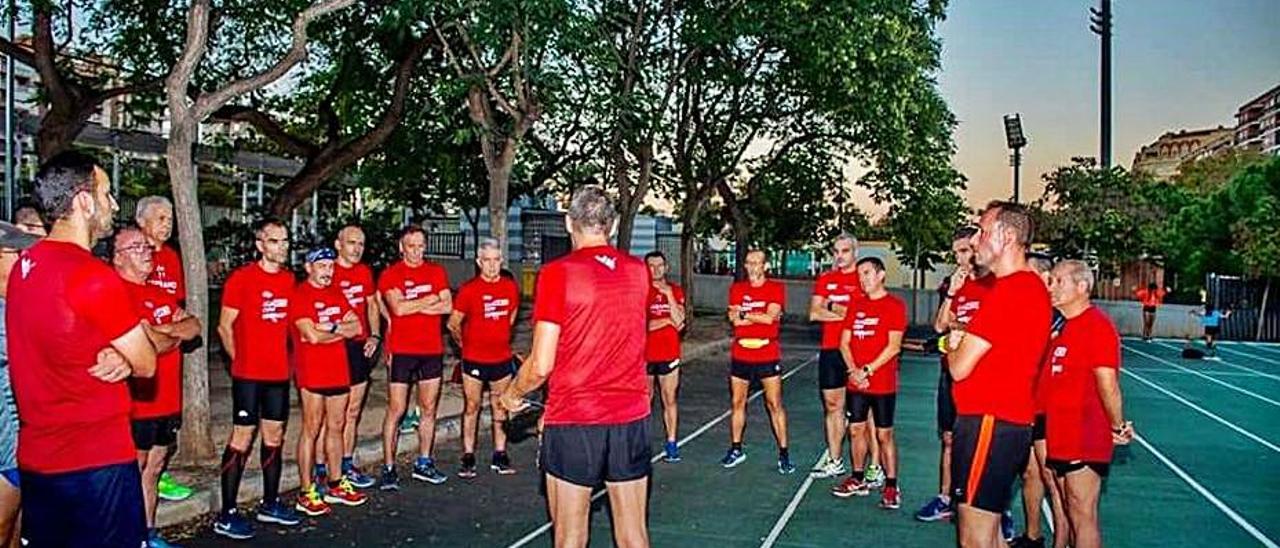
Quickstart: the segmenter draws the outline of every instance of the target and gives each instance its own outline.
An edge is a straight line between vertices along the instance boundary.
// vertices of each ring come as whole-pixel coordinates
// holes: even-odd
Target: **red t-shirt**
[[[233,324],[235,352],[230,375],[235,379],[272,382],[289,381],[288,339],[290,302],[295,283],[294,275],[283,268],[275,273],[268,273],[256,261],[234,271],[225,282],[222,300],[222,307],[238,310],[238,314]]]
[[[781,355],[779,335],[780,319],[770,324],[752,324],[733,328],[733,342],[731,350],[731,360],[757,364],[771,363],[781,360]],[[747,280],[734,282],[731,286],[729,294],[729,304],[749,314],[765,313],[771,303],[785,308],[785,289],[782,283],[766,279],[761,286],[755,287]],[[739,342],[744,339],[755,339],[766,340],[767,344],[760,348],[753,349],[742,346]]]
[[[671,362],[681,357],[681,344],[679,331],[673,325],[666,325],[660,329],[647,332],[645,358],[647,362]],[[647,321],[667,319],[671,318],[671,308],[673,303],[668,302],[666,295],[653,287],[651,282],[648,291]],[[685,306],[685,293],[679,285],[669,283],[676,305]]]
[[[649,277],[644,263],[610,246],[598,246],[579,249],[543,267],[537,281],[532,321],[557,324],[560,328],[554,367],[550,375],[544,420],[547,425],[585,424],[590,425],[626,424],[647,417],[650,412],[650,391],[644,354],[646,327],[646,300]]]
[[[983,296],[990,291],[995,279],[993,275],[988,274],[980,278],[967,280],[956,293],[949,303],[949,308],[956,322],[966,325],[970,322],[974,314],[980,309]],[[941,355],[941,362],[944,370],[949,367],[946,355]],[[946,281],[940,289],[944,296],[948,290]]]
[[[44,239],[23,253],[9,276],[6,309],[7,334],[12,387],[21,416],[17,458],[21,470],[45,474],[71,472],[137,461],[131,433],[129,388],[126,382],[105,383],[90,376],[88,370],[97,363],[97,354],[140,323],[124,283],[111,268],[77,245]]]
[[[441,331],[441,315],[415,314],[407,316],[397,316],[391,313],[387,336],[387,350],[393,354],[424,355],[443,355],[443,343]],[[414,300],[430,295],[437,295],[450,288],[446,271],[437,264],[426,261],[416,267],[410,267],[403,260],[389,267],[383,272],[378,281],[378,290],[385,300],[388,292],[398,288],[404,300]]]
[[[1149,290],[1144,288],[1136,291],[1136,295],[1144,307],[1157,307],[1161,305],[1166,295],[1166,291],[1162,288],[1158,288],[1154,290]]]
[[[181,354],[177,347],[157,356],[157,364],[154,377],[130,379],[132,402],[131,416],[135,419],[169,417],[182,414],[182,365]],[[138,318],[152,325],[173,324],[176,313],[179,309],[177,296],[170,294],[157,286],[136,284],[125,281],[131,299],[136,306]]]
[[[1098,392],[1094,369],[1101,368],[1119,369],[1121,360],[1119,336],[1110,318],[1097,307],[1091,307],[1080,315],[1067,321],[1060,335],[1050,344],[1051,352],[1046,360],[1049,377],[1041,380],[1046,383],[1046,434],[1049,458],[1067,461],[1110,462],[1113,448],[1111,425]]]
[[[454,300],[454,310],[465,315],[462,324],[462,358],[466,361],[481,364],[495,364],[508,362],[512,359],[511,339],[513,318],[519,310],[519,290],[514,281],[501,275],[495,282],[489,282],[478,276],[461,285]]]
[[[843,328],[851,333],[850,348],[855,364],[859,367],[865,366],[876,359],[889,343],[889,333],[893,331],[905,332],[907,323],[905,302],[890,293],[878,299],[863,298],[857,299],[843,323]],[[851,390],[878,395],[897,393],[899,360],[896,354],[889,362],[878,368],[870,378],[870,385],[865,389],[857,389],[851,382],[846,386]]]
[[[853,300],[865,297],[856,270],[847,273],[836,270],[821,273],[815,282],[813,295],[842,306],[849,307]],[[844,321],[822,322],[822,333],[820,349],[825,350],[838,350]]]
[[[163,290],[181,300],[186,299],[186,293],[183,269],[180,256],[177,251],[167,244],[163,244],[153,254],[153,261],[154,267],[152,273],[147,279],[147,283]]]
[[[1033,394],[1038,368],[1049,338],[1051,319],[1051,307],[1048,293],[1039,276],[1029,271],[1020,271],[997,279],[968,325],[968,332],[989,342],[992,346],[979,361],[967,378],[954,382],[953,393],[958,415],[991,415],[1008,422],[1030,425],[1034,422],[1035,407]]]
[[[340,289],[348,300],[349,305],[355,312],[359,318],[361,326],[361,335],[353,340],[363,341],[372,335],[368,320],[368,301],[374,297],[375,289],[373,274],[370,267],[362,263],[356,264],[350,267],[343,267],[339,262],[335,261],[332,285]]]
[[[303,319],[310,319],[314,324],[337,323],[352,309],[347,298],[334,284],[323,288],[316,287],[305,279],[295,289],[289,317],[290,330],[293,338],[297,385],[301,388],[312,389],[342,388],[350,385],[349,369],[344,339],[340,338],[324,343],[309,343],[302,338],[297,322]]]

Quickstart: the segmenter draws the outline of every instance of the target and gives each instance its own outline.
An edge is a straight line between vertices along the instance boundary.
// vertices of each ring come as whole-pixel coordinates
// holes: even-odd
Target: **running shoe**
[[[253,538],[254,534],[254,529],[251,523],[241,515],[238,509],[233,509],[223,512],[216,518],[213,525],[213,529],[216,534],[229,538],[237,540],[245,540]]]
[[[366,489],[372,487],[376,484],[375,478],[369,475],[362,473],[357,467],[351,467],[345,472],[343,477],[347,479],[355,487],[361,489]]]
[[[1005,542],[1010,542],[1015,538],[1016,534],[1012,513],[1010,511],[1006,510],[1001,517],[1000,525],[1002,536]]]
[[[156,529],[151,529],[148,534],[148,538],[146,544],[146,548],[180,548],[178,545],[170,543],[161,537]]]
[[[170,474],[166,472],[161,475],[157,485],[157,492],[160,499],[168,501],[180,501],[189,498],[193,493],[193,489],[174,480]]]
[[[881,500],[879,504],[880,508],[895,510],[900,508],[901,504],[900,490],[896,487],[885,487],[882,492]]]
[[[1043,537],[1039,539],[1031,539],[1025,534],[1017,536],[1013,541],[1009,543],[1009,548],[1044,548],[1045,544],[1045,540]]]
[[[308,489],[300,491],[295,504],[295,509],[300,512],[313,517],[328,514],[331,510],[329,506],[326,502],[326,498],[320,494],[314,483]]]
[[[324,495],[324,501],[330,504],[340,504],[346,506],[359,506],[368,501],[368,496],[357,491],[350,481],[344,477],[334,484],[329,486],[328,492]]]
[[[416,431],[420,423],[420,414],[418,409],[416,406],[411,410],[400,420],[399,431],[402,434],[409,434]]]
[[[434,464],[433,459],[426,457],[419,457],[414,465],[411,478],[437,485],[442,484],[447,480],[447,476],[439,472]]]
[[[789,456],[790,455],[779,455],[777,466],[779,474],[785,475],[794,473],[796,469]]]
[[[867,467],[865,472],[864,481],[870,489],[881,489],[884,485],[885,474],[883,470],[879,465],[872,464]]]
[[[845,465],[841,459],[831,459],[824,451],[823,455],[811,470],[810,476],[817,479],[836,477],[846,473],[846,469]]]
[[[932,522],[951,518],[954,513],[948,501],[945,501],[940,494],[932,499],[915,514],[915,519],[924,522]]]
[[[839,484],[832,489],[832,495],[841,498],[847,498],[853,496],[869,496],[870,490],[863,479],[851,474],[847,477]]]
[[[398,475],[395,469],[394,465],[384,465],[382,471],[380,480],[379,489],[385,491],[400,490],[400,485]]]
[[[461,459],[461,464],[459,472],[457,473],[458,477],[465,479],[472,479],[477,476],[476,463],[476,456],[472,453],[465,453]]]
[[[504,451],[495,451],[491,457],[491,464],[490,469],[500,475],[513,475],[518,472],[512,467],[509,455]]]
[[[259,506],[257,510],[256,518],[259,522],[270,523],[274,523],[285,526],[295,526],[300,524],[301,520],[292,508],[282,503],[278,499],[271,501],[263,501]]]
[[[720,462],[721,466],[725,468],[732,468],[737,466],[746,460],[746,453],[741,449],[731,448]]]
[[[664,452],[663,461],[667,463],[677,463],[681,461],[678,444],[674,441],[667,441],[664,448]]]
[[[318,468],[316,468],[313,475],[313,483],[319,496],[324,497],[327,493],[328,487],[328,481],[327,470]]]

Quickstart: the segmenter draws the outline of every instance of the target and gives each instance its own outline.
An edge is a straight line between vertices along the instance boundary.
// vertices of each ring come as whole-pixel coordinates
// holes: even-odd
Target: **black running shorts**
[[[182,418],[180,414],[166,417],[135,419],[131,421],[132,438],[138,451],[148,451],[154,447],[168,447],[177,443],[177,436],[182,424]]]
[[[839,349],[824,349],[820,350],[818,362],[819,368],[818,376],[820,389],[824,390],[837,389],[845,389],[848,378],[848,368]]]
[[[845,410],[846,417],[850,423],[861,423],[867,421],[869,411],[874,410],[873,420],[877,428],[893,428],[896,405],[896,394],[871,394],[850,391],[846,393]]]
[[[258,426],[259,420],[285,422],[289,413],[289,381],[272,382],[245,380],[232,378],[233,411],[233,424],[241,426]]]
[[[1046,420],[1046,416],[1043,412],[1036,414],[1032,432],[1032,441],[1042,441],[1046,439],[1046,429],[1047,425]]]
[[[730,370],[730,376],[749,382],[756,382],[765,379],[777,376],[781,374],[781,367],[780,362],[755,363],[735,361],[731,361]]]
[[[135,461],[64,473],[45,474],[21,471],[22,499],[22,544],[34,547],[145,547],[147,534],[141,488],[140,469]]]
[[[664,376],[676,371],[677,371],[680,364],[680,359],[670,361],[648,362],[647,365],[647,374],[651,376]]]
[[[1021,475],[1025,468],[1031,445],[1032,426],[1016,424],[999,420],[992,416],[961,415],[957,417],[953,437],[951,470],[953,500],[983,510],[999,514],[1009,508],[1014,481]]]
[[[1052,470],[1056,477],[1064,477],[1073,472],[1083,469],[1087,467],[1103,478],[1107,477],[1109,473],[1110,463],[1093,462],[1083,461],[1067,461],[1051,459],[1046,459],[1046,466]]]
[[[419,355],[403,354],[393,356],[391,363],[389,382],[405,384],[441,379],[443,370],[443,360],[441,355]]]
[[[483,363],[468,361],[464,360],[461,364],[464,374],[470,377],[485,383],[507,379],[514,375],[514,369],[512,360],[508,360],[496,363]]]
[[[645,478],[651,473],[651,451],[649,443],[649,416],[629,423],[617,425],[548,425],[544,428],[539,453],[539,464],[543,471],[551,476],[576,485],[595,488],[605,482],[622,482]]]
[[[956,417],[956,409],[952,393],[953,381],[945,362],[940,370],[936,400],[936,410],[937,430],[940,437],[945,433],[952,433]]]
[[[374,359],[365,355],[364,348],[366,341],[360,341],[348,339],[345,344],[349,367],[350,385],[355,386],[369,381],[370,377],[375,361]]]

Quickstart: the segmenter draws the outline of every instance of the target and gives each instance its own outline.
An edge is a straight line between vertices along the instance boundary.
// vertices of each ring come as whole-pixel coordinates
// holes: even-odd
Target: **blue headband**
[[[315,248],[308,253],[306,257],[306,261],[308,264],[323,260],[329,260],[331,261],[336,259],[336,252],[331,248],[326,247],[322,248]]]

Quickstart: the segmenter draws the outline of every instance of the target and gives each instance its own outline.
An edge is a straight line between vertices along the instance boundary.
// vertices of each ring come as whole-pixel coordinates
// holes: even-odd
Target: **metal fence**
[[[428,233],[426,240],[427,242],[425,254],[429,256],[455,258],[461,259],[465,257],[467,243],[466,233],[460,232],[444,232],[439,231]]]
[[[1237,340],[1280,341],[1280,298],[1277,294],[1280,288],[1272,279],[1249,279],[1238,276],[1213,274],[1206,275],[1206,298],[1220,310],[1231,310],[1231,315],[1223,320],[1220,337],[1224,339]]]

